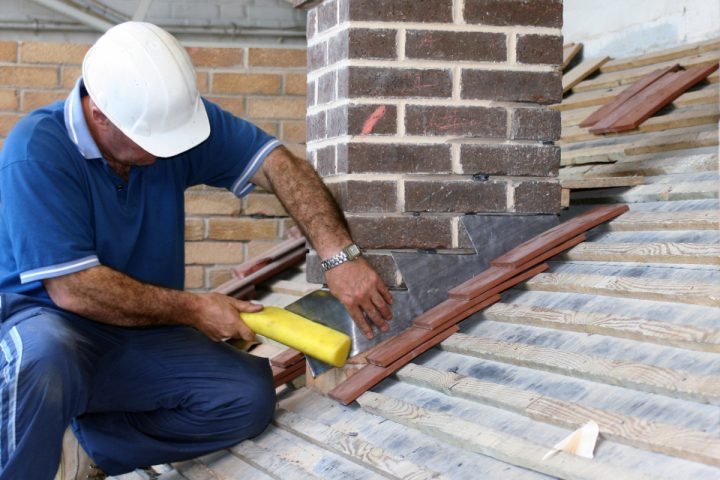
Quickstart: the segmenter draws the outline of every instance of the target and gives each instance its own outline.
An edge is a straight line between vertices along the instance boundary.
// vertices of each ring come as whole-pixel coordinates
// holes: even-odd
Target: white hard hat
[[[158,157],[169,157],[183,152],[199,144],[209,136],[210,128],[206,111],[197,90],[195,70],[186,51],[172,35],[153,24],[141,22],[126,22],[113,27],[98,39],[85,56],[82,67],[83,80],[90,97],[104,115],[128,137],[147,152]]]

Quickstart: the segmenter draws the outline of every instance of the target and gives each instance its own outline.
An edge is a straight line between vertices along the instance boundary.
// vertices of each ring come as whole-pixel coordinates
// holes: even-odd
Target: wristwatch
[[[322,271],[325,272],[346,262],[354,260],[360,256],[361,254],[359,247],[355,244],[350,244],[335,255],[321,262]]]

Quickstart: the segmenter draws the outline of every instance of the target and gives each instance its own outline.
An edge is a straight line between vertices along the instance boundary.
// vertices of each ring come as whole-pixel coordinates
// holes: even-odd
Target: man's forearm
[[[192,294],[142,283],[108,267],[99,266],[68,275],[46,280],[44,283],[52,300],[60,307],[96,321],[114,325],[131,327],[182,324],[184,319],[189,319],[196,303]]]
[[[320,178],[306,161],[296,158],[286,148],[282,147],[273,151],[264,162],[262,173],[253,181],[266,189],[275,193],[290,215],[294,219],[314,248],[322,258],[332,256],[352,241],[346,221],[342,212],[327,188]]]
[[[174,325],[186,325],[194,327],[215,341],[233,337],[254,340],[254,333],[242,322],[241,312],[256,312],[262,309],[261,305],[250,303],[217,293],[192,293],[165,288],[139,282],[126,275],[104,266],[98,266],[86,270],[44,281],[51,299],[60,307],[97,322],[126,327]]]

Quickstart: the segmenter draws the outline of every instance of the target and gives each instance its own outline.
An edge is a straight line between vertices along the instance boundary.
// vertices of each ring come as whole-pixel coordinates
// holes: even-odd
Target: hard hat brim
[[[198,97],[198,106],[189,120],[168,132],[164,132],[152,133],[152,127],[149,135],[140,135],[136,133],[126,132],[122,132],[130,139],[146,151],[154,156],[166,158],[178,155],[191,149],[203,142],[209,137],[210,131],[210,126],[206,110],[202,101]]]

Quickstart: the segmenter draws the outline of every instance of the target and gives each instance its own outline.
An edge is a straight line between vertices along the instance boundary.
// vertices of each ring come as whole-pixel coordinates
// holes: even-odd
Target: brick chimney
[[[409,284],[398,259],[404,254],[481,254],[484,247],[471,233],[499,226],[507,249],[555,223],[560,207],[560,186],[557,179],[560,151],[552,142],[560,137],[560,113],[545,106],[561,100],[562,0],[294,0],[297,7],[308,7],[308,80],[307,155],[338,200],[346,214],[354,238],[390,286],[402,288]],[[316,257],[309,257],[308,274],[311,281],[323,281]],[[524,232],[528,215],[543,217],[533,231]],[[488,265],[480,261],[474,271],[461,274],[472,277]],[[454,285],[466,278],[454,278]]]

